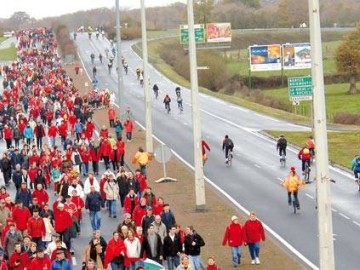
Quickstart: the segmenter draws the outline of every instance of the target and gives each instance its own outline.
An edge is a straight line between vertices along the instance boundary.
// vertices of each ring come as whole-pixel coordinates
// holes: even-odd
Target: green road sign
[[[195,42],[198,43],[205,43],[205,25],[203,24],[198,24],[194,25],[195,38]],[[189,42],[189,36],[188,29],[188,25],[180,25],[180,44],[188,44]]]
[[[310,100],[312,99],[313,89],[312,82],[312,78],[311,76],[308,76],[304,77],[294,77],[288,78],[288,84],[289,96],[291,101]]]

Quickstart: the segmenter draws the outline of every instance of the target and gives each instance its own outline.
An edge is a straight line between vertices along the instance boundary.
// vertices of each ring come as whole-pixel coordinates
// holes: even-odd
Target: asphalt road
[[[256,211],[261,220],[276,234],[283,243],[307,263],[308,267],[316,269],[318,264],[317,213],[315,209],[315,185],[308,185],[300,192],[301,212],[295,216],[287,204],[286,192],[279,186],[280,180],[287,175],[290,166],[294,165],[301,171],[296,149],[288,149],[287,168],[281,168],[276,151],[276,143],[258,132],[265,129],[284,130],[308,130],[307,127],[298,126],[288,122],[263,115],[204,94],[200,94],[201,125],[202,135],[208,142],[211,148],[208,161],[205,167],[205,174],[209,182],[217,187],[234,201],[237,206]],[[336,264],[336,269],[357,269],[360,264],[358,249],[360,226],[360,214],[357,207],[360,197],[351,175],[330,166],[330,177],[336,180],[336,184],[331,185]],[[193,164],[192,124],[190,102],[190,90],[182,88],[182,94],[184,101],[184,111],[181,115],[176,108],[176,101],[171,103],[172,110],[170,114],[166,113],[162,100],[167,92],[175,100],[175,84],[170,81],[150,66],[151,85],[156,82],[160,89],[158,101],[151,92],[152,104],[152,119],[154,135],[168,146],[188,164]],[[142,61],[131,49],[132,42],[122,42],[122,53],[129,65],[129,74],[124,76],[124,92],[126,105],[130,107],[136,119],[141,125],[145,126],[144,91],[137,80],[134,72],[136,68],[142,66]],[[109,48],[109,41],[100,39],[90,41],[85,33],[78,35],[76,41],[81,57],[90,75],[92,68],[90,57],[91,52],[105,54],[105,48]],[[117,92],[117,80],[115,68],[109,76],[107,69],[107,60],[102,64],[96,59],[99,88],[107,88]],[[221,140],[226,133],[233,139],[235,144],[233,165],[228,169],[224,163],[224,155],[221,149]]]

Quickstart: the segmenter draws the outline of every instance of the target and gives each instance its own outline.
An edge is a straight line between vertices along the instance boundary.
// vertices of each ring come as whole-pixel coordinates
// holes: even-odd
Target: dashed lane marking
[[[255,167],[260,168],[261,168],[261,166],[257,164],[254,164]]]
[[[311,199],[315,199],[313,198],[315,197],[307,193],[304,194]]]
[[[360,223],[356,222],[357,221],[352,221],[354,224],[360,227]]]

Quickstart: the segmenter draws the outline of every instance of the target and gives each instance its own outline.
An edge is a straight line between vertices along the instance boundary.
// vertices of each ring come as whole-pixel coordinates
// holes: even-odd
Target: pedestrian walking
[[[232,263],[235,268],[239,265],[240,265],[242,252],[241,248],[243,240],[243,231],[242,227],[239,222],[237,216],[233,215],[231,219],[231,222],[226,228],[222,243],[223,247],[227,244],[229,245],[231,249],[232,259]]]
[[[99,192],[95,190],[95,186],[90,186],[90,193],[86,195],[85,207],[90,216],[91,224],[93,231],[99,230],[101,226],[101,216],[100,214],[101,208],[104,208],[104,202],[102,199],[100,192]]]
[[[201,252],[201,247],[205,245],[205,243],[202,237],[194,230],[193,226],[188,226],[186,227],[185,246],[185,254],[189,256],[190,263],[192,267],[192,270],[201,270],[202,268],[202,263],[200,254]]]
[[[243,230],[244,231],[243,236],[243,240],[245,244],[249,247],[249,250],[251,258],[251,264],[260,264],[259,256],[260,248],[260,243],[261,241],[265,241],[265,235],[263,227],[261,222],[257,217],[255,212],[251,212],[249,218],[244,225]]]

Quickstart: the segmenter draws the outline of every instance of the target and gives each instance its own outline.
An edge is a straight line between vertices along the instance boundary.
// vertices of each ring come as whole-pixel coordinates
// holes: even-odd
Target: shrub
[[[350,125],[360,125],[360,114],[357,114],[351,113],[342,112],[340,113],[335,114],[334,119],[334,123]]]

